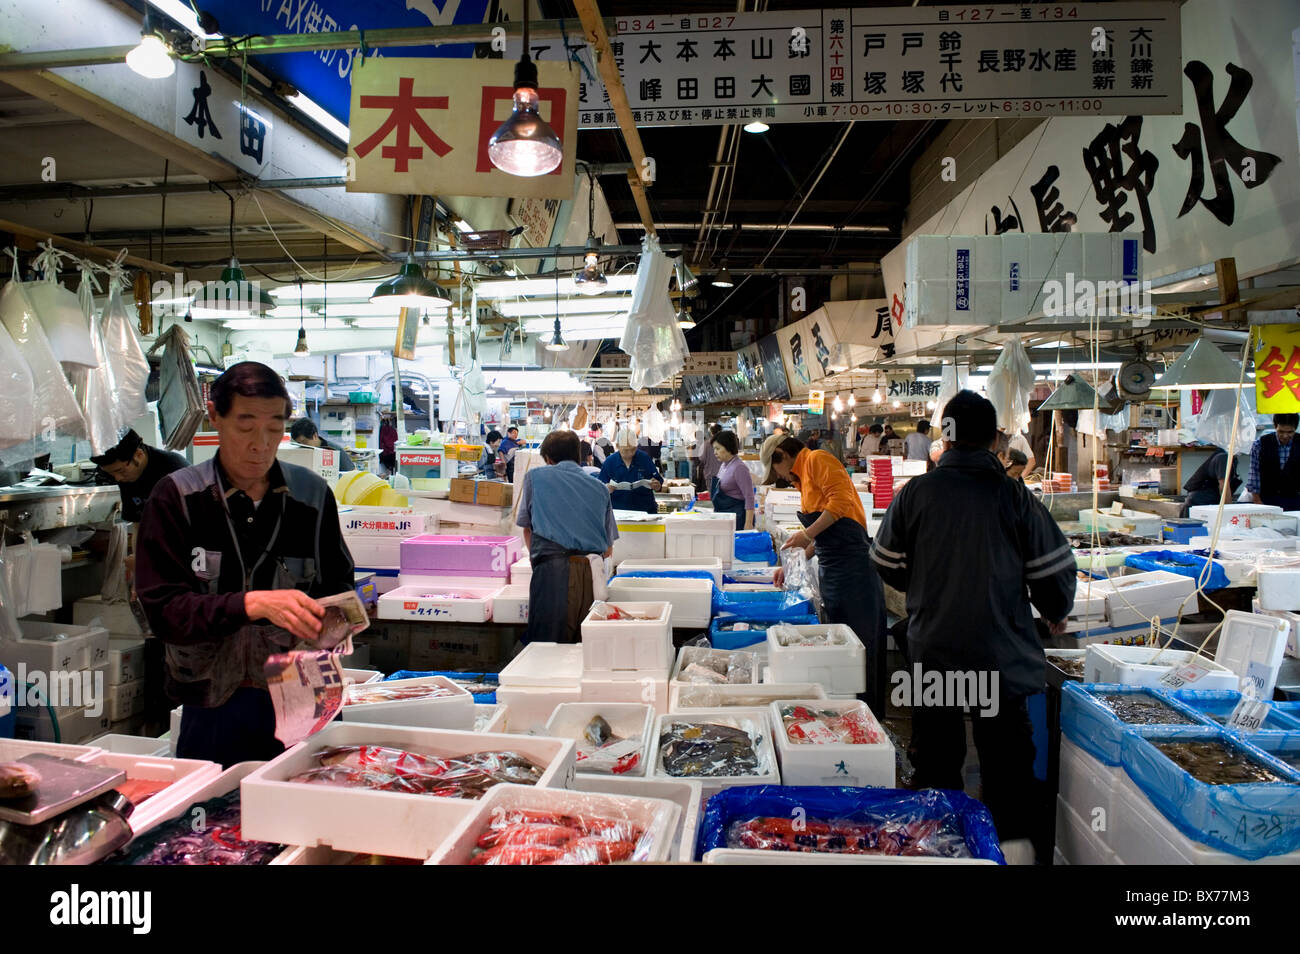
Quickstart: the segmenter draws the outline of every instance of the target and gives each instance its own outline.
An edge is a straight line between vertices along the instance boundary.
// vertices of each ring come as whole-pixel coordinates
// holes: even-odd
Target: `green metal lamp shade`
[[[237,259],[232,258],[230,266],[222,270],[219,281],[205,283],[202,300],[194,303],[202,310],[220,313],[223,317],[260,316],[275,307],[276,303],[267,289],[258,284],[248,282],[244,271],[239,267]]]
[[[451,306],[450,293],[423,275],[418,264],[409,257],[397,276],[380,284],[369,298],[371,302],[407,307],[449,310]]]
[[[1090,410],[1096,405],[1105,408],[1109,402],[1100,399],[1094,388],[1081,378],[1070,374],[1059,387],[1039,406],[1038,410]]]
[[[1153,385],[1153,389],[1196,390],[1237,388],[1242,381],[1241,366],[1226,355],[1202,335],[1191,344]]]

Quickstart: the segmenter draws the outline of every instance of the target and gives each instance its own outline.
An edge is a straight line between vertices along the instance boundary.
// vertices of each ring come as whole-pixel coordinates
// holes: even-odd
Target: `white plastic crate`
[[[521,624],[527,622],[530,598],[530,582],[513,583],[501,589],[493,599],[493,622],[501,624]]]
[[[621,774],[627,777],[644,777],[651,757],[655,712],[653,705],[638,703],[599,703],[577,702],[557,705],[547,723],[543,734],[552,737],[572,739],[581,747],[586,727],[597,715],[605,720],[615,735],[625,739],[640,738],[641,744],[638,762],[628,771]],[[576,771],[580,774],[613,774],[608,771],[589,773],[584,769],[585,760],[577,756]]]
[[[602,703],[642,703],[654,706],[656,712],[668,712],[668,679],[666,670],[659,674],[641,674],[636,679],[616,678],[607,678],[610,674],[584,674],[580,681],[580,701],[587,703],[597,702]]]
[[[115,733],[108,733],[91,740],[91,744],[107,752],[140,756],[169,757],[169,746],[167,739],[159,739]]]
[[[694,711],[661,715],[656,719],[651,778],[678,780],[684,778],[700,782],[705,799],[729,786],[780,785],[781,779],[773,742],[768,710],[763,708],[735,708]],[[669,775],[663,768],[661,742],[668,727],[674,723],[697,725],[717,724],[743,730],[749,735],[758,759],[757,773],[750,775],[705,777],[685,776],[681,777]]]
[[[804,699],[789,697],[768,704],[783,785],[837,786],[895,788],[895,750],[879,721],[863,702]],[[878,733],[881,741],[874,744],[852,744],[835,741],[798,743],[790,738],[783,723],[781,709],[788,705],[803,705],[814,709],[864,713],[868,722]]]
[[[100,595],[96,595],[76,600],[73,605],[73,623],[80,626],[97,625],[101,626],[114,636],[135,637],[143,637],[143,632],[129,604],[125,602],[105,603]]]
[[[145,639],[128,636],[122,637],[110,636],[107,656],[108,664],[106,681],[110,687],[145,679]]]
[[[679,823],[681,810],[677,804],[668,800],[550,788],[546,789],[525,786],[503,785],[492,789],[476,806],[476,812],[456,826],[445,841],[425,862],[430,865],[470,865],[478,839],[487,829],[493,817],[500,813],[520,810],[573,815],[631,823],[644,830],[643,839],[637,844],[640,850],[629,861],[658,862],[671,860],[678,849],[672,837]]]
[[[0,644],[0,662],[17,676],[19,664],[25,664],[28,671],[67,672],[88,669],[108,661],[109,631],[101,626],[84,626],[23,620],[19,622],[22,638]]]
[[[866,690],[865,648],[851,628],[843,624],[820,624],[796,626],[781,625],[769,628],[767,636],[768,660],[772,681],[780,683],[798,683],[815,682],[823,685],[829,695],[862,693]],[[833,642],[829,645],[819,646],[787,645],[783,640],[792,629],[798,637],[827,636]]]
[[[1257,574],[1258,598],[1262,609],[1292,612],[1300,611],[1300,568],[1261,568]]]
[[[725,685],[752,686],[759,681],[760,661],[756,653],[746,650],[726,650],[695,646],[683,646],[678,652],[677,660],[671,675],[671,683],[683,685],[704,685],[713,687]],[[684,677],[682,672],[693,664],[712,664],[707,667],[719,666],[731,672],[733,667],[738,671],[748,668],[752,677],[747,682],[725,683],[697,683],[692,681],[689,675]]]
[[[1056,807],[1056,849],[1069,865],[1107,865],[1122,864],[1115,852],[1104,843],[1100,834],[1093,831],[1087,821],[1073,810],[1063,797],[1058,796]],[[1107,817],[1107,826],[1119,824]]]
[[[1239,680],[1235,673],[1210,659],[1194,652],[1168,649],[1162,651],[1156,646],[1120,646],[1108,644],[1093,644],[1088,646],[1085,658],[1085,682],[1116,684],[1130,686],[1159,687],[1162,678],[1172,670],[1194,661],[1210,671],[1186,688],[1236,690]]]
[[[1115,809],[1114,799],[1116,790],[1124,775],[1123,768],[1104,764],[1063,735],[1060,741],[1058,794],[1068,808],[1082,819],[1091,821],[1097,808],[1102,811],[1101,818],[1108,827],[1096,835],[1101,845],[1110,851],[1109,821]]]
[[[221,767],[213,762],[102,751],[87,761],[91,764],[125,771],[128,780],[169,781],[169,785],[134,807],[129,819],[132,829],[137,835],[153,827],[178,809],[192,804],[196,792],[221,774]]]
[[[643,601],[616,597],[612,586],[608,603],[594,605],[581,625],[583,672],[609,678],[637,678],[640,674],[659,675],[671,665],[672,655],[671,616],[674,607],[663,601]],[[599,618],[607,605],[637,615],[653,617],[647,620],[607,620]],[[712,587],[708,581],[672,581],[677,582],[696,582]]]
[[[731,514],[704,515],[700,514],[669,515],[665,516],[666,536],[664,556],[676,558],[697,557],[716,557],[722,560],[724,567],[730,566],[734,558],[735,516]]]
[[[250,839],[306,847],[326,845],[337,850],[423,859],[439,847],[461,821],[473,814],[479,806],[474,801],[337,786],[296,783],[288,779],[319,765],[315,752],[336,745],[383,745],[446,757],[459,757],[482,751],[513,751],[545,767],[539,787],[568,787],[574,775],[574,744],[568,740],[336,722],[252,772],[241,783],[243,837]]]
[[[612,603],[639,602],[644,604],[665,603],[670,611],[669,628],[707,628],[711,618],[714,585],[711,580],[662,577],[626,577],[616,576],[609,582],[607,599]]]
[[[360,669],[344,668],[343,673],[346,684],[355,685],[359,685],[366,684],[382,680],[383,674],[376,670],[366,669]]]
[[[431,697],[344,705],[339,713],[343,721],[384,725],[407,726],[468,731],[474,728],[474,703],[472,694],[445,676],[426,676],[383,682],[382,687],[397,689],[430,685],[441,687],[450,691],[450,695]]]
[[[505,733],[507,726],[508,706],[500,703],[492,704],[476,704],[474,731],[485,733]]]
[[[746,708],[763,707],[782,699],[822,700],[827,696],[824,687],[817,683],[765,683],[755,685],[710,685],[674,683],[670,686],[669,712],[677,712],[703,708],[713,709],[737,706]]]
[[[492,618],[493,599],[502,587],[490,588],[484,587],[450,586],[429,587],[412,585],[399,587],[378,597],[378,617],[384,619],[429,622],[486,622]]]
[[[916,856],[894,856],[879,854],[844,854],[817,852],[796,852],[749,849],[724,849],[712,849],[703,855],[703,862],[707,864],[742,865],[978,865],[996,865],[993,861],[982,859],[926,857]]]
[[[530,582],[532,574],[532,568],[529,556],[525,555],[524,557],[512,564],[510,568],[509,581],[511,585],[521,585],[526,588]]]
[[[723,565],[721,559],[715,556],[668,558],[659,559],[634,558],[623,561],[619,568],[619,574],[628,574],[633,572],[646,573],[708,572],[712,575],[714,585],[721,586],[723,582]]]
[[[19,739],[0,738],[0,763],[14,761],[33,754],[41,754],[77,762],[89,762],[104,751],[97,745],[78,745]]]
[[[701,783],[697,781],[639,778],[621,776],[580,774],[576,776],[572,787],[573,791],[594,792],[670,800],[682,809],[676,829],[673,835],[674,850],[669,860],[688,862],[693,860],[703,797]]]

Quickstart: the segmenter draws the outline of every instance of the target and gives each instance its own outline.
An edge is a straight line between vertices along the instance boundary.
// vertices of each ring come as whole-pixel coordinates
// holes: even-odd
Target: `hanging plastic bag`
[[[667,294],[668,281],[672,271],[672,261],[660,250],[657,238],[648,235],[643,238],[642,249],[629,317],[619,347],[630,356],[630,387],[634,392],[657,385],[681,372],[688,350],[682,330],[678,325]]]
[[[656,406],[652,405],[645,414],[642,420],[642,436],[653,442],[663,442],[666,431],[666,423],[662,414]]]
[[[129,524],[119,521],[112,525],[104,562],[105,570],[101,592],[101,598],[104,603],[125,602],[131,597],[126,575],[126,563],[129,529]]]
[[[58,434],[75,439],[84,439],[87,435],[86,423],[67,379],[53,351],[18,275],[15,254],[12,280],[0,292],[0,319],[30,370],[33,383],[33,405],[36,410],[30,456],[35,457],[50,453]]]
[[[944,365],[941,370],[941,380],[935,403],[935,408],[930,421],[932,429],[936,429],[937,434],[942,435],[942,426],[943,412],[948,402],[961,390],[966,386],[968,374],[967,368],[959,368],[954,365]]]
[[[0,322],[0,466],[7,466],[31,459],[30,447],[34,436],[35,409],[34,404],[34,387],[31,369],[4,324]]]
[[[26,285],[29,298],[57,360],[64,365],[95,367],[95,356],[90,337],[89,323],[80,306],[77,296],[58,282],[57,275],[63,259],[67,257],[50,243],[45,243],[34,264],[43,272],[43,279]]]
[[[15,593],[9,583],[10,572],[9,553],[3,542],[3,534],[0,534],[0,644],[18,640],[22,636],[18,621],[18,613]]]
[[[1236,453],[1245,453],[1253,446],[1256,430],[1256,411],[1255,390],[1253,386],[1241,389],[1211,389],[1203,405],[1201,413],[1194,419],[1193,426],[1196,440],[1226,449],[1233,445]],[[1240,412],[1238,413],[1238,394],[1240,394]]]
[[[99,455],[113,447],[118,442],[118,428],[114,406],[115,389],[106,355],[106,348],[99,333],[98,322],[94,314],[93,298],[98,286],[88,266],[83,263],[78,297],[79,305],[90,329],[90,338],[96,361],[96,366],[65,365],[65,370],[87,424],[93,453]]]
[[[1018,337],[1012,337],[1003,347],[988,376],[986,387],[987,396],[996,409],[998,426],[1010,434],[1017,434],[1027,429],[1031,418],[1028,401],[1034,386],[1035,373],[1030,360]]]
[[[150,366],[133,327],[121,294],[121,289],[126,279],[120,262],[124,249],[118,260],[108,267],[109,285],[108,300],[103,313],[101,330],[115,387],[115,425],[119,428],[128,427],[147,413],[146,388],[150,372]]]

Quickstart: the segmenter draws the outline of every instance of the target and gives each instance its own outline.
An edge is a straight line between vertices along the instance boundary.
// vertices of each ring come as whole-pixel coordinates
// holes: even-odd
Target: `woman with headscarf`
[[[619,431],[616,442],[618,452],[609,455],[605,460],[597,477],[609,487],[613,509],[657,513],[659,508],[653,494],[662,487],[662,477],[649,455],[637,448],[637,438],[631,429],[626,428]],[[624,483],[627,487],[617,487]]]

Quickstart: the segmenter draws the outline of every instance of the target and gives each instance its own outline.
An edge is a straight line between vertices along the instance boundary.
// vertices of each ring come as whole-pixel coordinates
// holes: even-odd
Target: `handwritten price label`
[[[1239,729],[1246,732],[1253,732],[1260,729],[1269,712],[1269,704],[1264,701],[1243,696],[1234,709],[1227,723],[1228,728]]]
[[[1210,671],[1208,667],[1198,663],[1193,662],[1172,669],[1164,675],[1160,681],[1160,685],[1175,689],[1179,689],[1198,681]]]

